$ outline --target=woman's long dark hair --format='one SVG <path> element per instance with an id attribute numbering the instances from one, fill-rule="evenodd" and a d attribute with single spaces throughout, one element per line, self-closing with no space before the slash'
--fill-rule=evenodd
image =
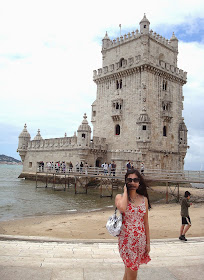
<path id="1" fill-rule="evenodd" d="M 145 196 L 148 200 L 148 207 L 151 208 L 151 206 L 147 190 L 147 186 L 143 177 L 138 170 L 134 169 L 129 169 L 126 174 L 125 177 L 125 184 L 127 178 L 130 174 L 134 174 L 140 179 L 140 183 L 139 188 L 135 191 L 139 194 Z M 128 194 L 128 198 L 130 201 L 129 191 L 128 187 L 127 189 Z"/>

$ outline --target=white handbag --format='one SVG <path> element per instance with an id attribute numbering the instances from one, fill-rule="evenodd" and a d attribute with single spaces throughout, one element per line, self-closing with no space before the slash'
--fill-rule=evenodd
<path id="1" fill-rule="evenodd" d="M 122 224 L 122 214 L 120 213 L 121 214 L 117 216 L 117 208 L 115 208 L 115 211 L 113 215 L 109 217 L 107 223 L 106 222 L 106 227 L 108 231 L 111 235 L 115 237 L 119 235 L 121 230 Z"/>

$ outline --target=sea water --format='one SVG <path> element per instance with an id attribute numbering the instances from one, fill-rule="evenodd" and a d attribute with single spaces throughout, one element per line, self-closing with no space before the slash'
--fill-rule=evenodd
<path id="1" fill-rule="evenodd" d="M 0 221 L 23 218 L 25 217 L 58 214 L 71 214 L 71 213 L 95 211 L 103 209 L 114 209 L 114 198 L 112 199 L 108 197 L 104 198 L 100 198 L 100 194 L 99 189 L 95 188 L 88 189 L 88 194 L 75 194 L 73 186 L 65 191 L 57 191 L 50 188 L 44 188 L 45 183 L 39 183 L 40 188 L 36 188 L 36 183 L 33 181 L 17 178 L 22 171 L 22 165 L 8 165 L 4 164 L 0 166 Z M 115 191 L 114 195 L 119 191 Z M 51 182 L 48 186 L 51 186 Z"/>

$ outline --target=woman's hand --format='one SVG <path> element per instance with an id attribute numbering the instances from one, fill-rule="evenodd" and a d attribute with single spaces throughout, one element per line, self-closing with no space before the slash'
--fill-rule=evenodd
<path id="1" fill-rule="evenodd" d="M 145 253 L 148 254 L 149 254 L 150 250 L 150 244 L 146 244 Z"/>

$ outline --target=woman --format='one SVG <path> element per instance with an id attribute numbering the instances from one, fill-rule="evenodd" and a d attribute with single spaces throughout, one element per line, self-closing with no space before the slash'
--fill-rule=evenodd
<path id="1" fill-rule="evenodd" d="M 150 239 L 148 217 L 148 208 L 151 207 L 149 202 L 146 185 L 143 178 L 139 172 L 135 169 L 131 169 L 126 172 L 125 179 L 124 193 L 116 195 L 115 202 L 116 206 L 123 215 L 123 222 L 121 230 L 118 241 L 120 255 L 125 265 L 125 272 L 123 280 L 137 280 L 137 273 L 140 264 L 147 263 L 151 260 L 149 256 L 150 248 Z"/>

